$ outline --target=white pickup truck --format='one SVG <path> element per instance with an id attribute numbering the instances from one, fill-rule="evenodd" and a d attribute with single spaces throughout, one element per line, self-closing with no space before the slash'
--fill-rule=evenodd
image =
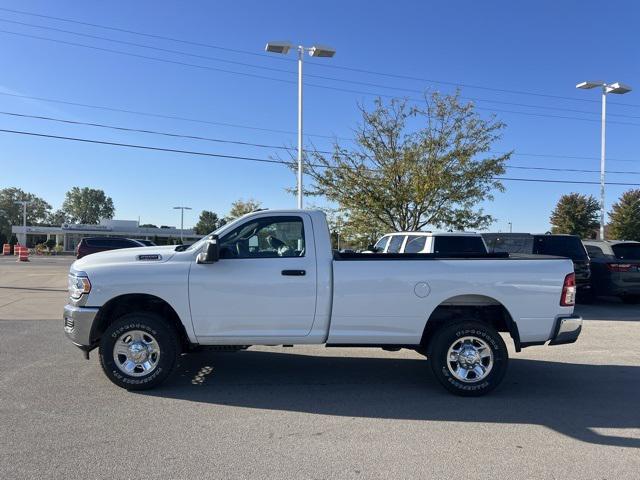
<path id="1" fill-rule="evenodd" d="M 325 344 L 332 347 L 367 346 L 395 350 L 409 347 L 427 356 L 436 379 L 449 391 L 462 395 L 481 395 L 497 387 L 507 370 L 508 352 L 500 331 L 511 336 L 517 350 L 532 345 L 572 343 L 580 334 L 582 319 L 574 314 L 575 280 L 571 260 L 542 256 L 511 258 L 506 254 L 341 254 L 332 251 L 326 217 L 318 210 L 256 211 L 232 222 L 189 247 L 141 247 L 91 254 L 73 263 L 69 276 L 69 301 L 63 313 L 65 334 L 86 353 L 99 346 L 99 358 L 105 374 L 115 385 L 133 390 L 155 387 L 170 375 L 180 355 L 198 348 L 241 349 L 254 345 Z"/>

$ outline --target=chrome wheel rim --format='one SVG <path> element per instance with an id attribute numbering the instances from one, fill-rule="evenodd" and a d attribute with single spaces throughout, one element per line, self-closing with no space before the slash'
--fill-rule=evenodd
<path id="1" fill-rule="evenodd" d="M 146 331 L 138 330 L 131 330 L 121 335 L 117 340 L 114 346 L 113 353 L 113 358 L 118 369 L 123 373 L 129 376 L 135 377 L 139 377 L 147 375 L 155 370 L 158 364 L 160 357 L 160 348 L 158 343 L 154 337 Z"/>
<path id="2" fill-rule="evenodd" d="M 494 361 L 493 353 L 487 342 L 475 336 L 467 336 L 455 340 L 447 351 L 447 366 L 449 371 L 456 379 L 466 383 L 474 383 L 483 380 L 488 376 L 492 369 Z"/>

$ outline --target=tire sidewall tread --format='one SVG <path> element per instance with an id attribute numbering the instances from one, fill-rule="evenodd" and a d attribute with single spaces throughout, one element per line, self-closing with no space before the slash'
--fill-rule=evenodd
<path id="1" fill-rule="evenodd" d="M 127 390 L 143 390 L 153 388 L 163 382 L 170 374 L 176 365 L 179 351 L 179 345 L 177 341 L 177 333 L 161 316 L 153 313 L 139 312 L 132 312 L 121 317 L 110 325 L 104 333 L 100 341 L 99 352 L 100 363 L 106 376 L 116 385 Z M 124 333 L 131 330 L 143 330 L 154 336 L 160 347 L 160 358 L 157 366 L 148 376 L 136 377 L 129 376 L 120 371 L 113 358 L 113 347 L 118 338 Z"/>
<path id="2" fill-rule="evenodd" d="M 490 392 L 500 384 L 506 373 L 508 362 L 508 350 L 502 338 L 496 330 L 485 323 L 474 321 L 464 321 L 442 327 L 435 335 L 430 351 L 429 359 L 432 371 L 437 380 L 449 391 L 460 396 L 480 396 Z M 467 336 L 475 336 L 487 342 L 492 351 L 494 362 L 492 368 L 487 377 L 477 383 L 465 383 L 455 378 L 448 369 L 446 360 L 448 349 L 457 338 L 461 338 Z"/>

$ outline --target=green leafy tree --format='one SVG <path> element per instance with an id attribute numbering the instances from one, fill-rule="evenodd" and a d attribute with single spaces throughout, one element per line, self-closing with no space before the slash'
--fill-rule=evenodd
<path id="1" fill-rule="evenodd" d="M 255 200 L 251 198 L 247 200 L 239 199 L 232 203 L 230 211 L 227 217 L 227 220 L 231 220 L 239 217 L 246 214 L 257 210 L 261 208 L 261 202 Z"/>
<path id="2" fill-rule="evenodd" d="M 65 212 L 59 209 L 55 211 L 48 214 L 46 220 L 46 224 L 53 226 L 59 226 L 66 223 L 69 223 L 69 218 Z"/>
<path id="3" fill-rule="evenodd" d="M 358 212 L 347 212 L 336 209 L 321 208 L 326 214 L 332 242 L 333 248 L 352 248 L 359 249 L 366 248 L 370 245 L 375 243 L 380 237 L 387 233 L 388 229 L 379 223 L 373 222 L 370 219 L 359 216 Z"/>
<path id="4" fill-rule="evenodd" d="M 224 221 L 218 217 L 218 215 L 214 211 L 203 210 L 200 215 L 197 224 L 195 225 L 194 230 L 197 235 L 205 235 L 212 232 L 221 226 L 224 225 Z"/>
<path id="5" fill-rule="evenodd" d="M 74 187 L 66 193 L 62 209 L 69 218 L 71 222 L 85 224 L 98 224 L 101 219 L 109 219 L 113 218 L 115 211 L 114 205 L 112 199 L 106 195 L 104 191 L 100 189 Z"/>
<path id="6" fill-rule="evenodd" d="M 0 235 L 4 243 L 12 238 L 11 229 L 12 225 L 23 225 L 23 206 L 15 203 L 16 201 L 26 201 L 30 202 L 27 206 L 27 225 L 44 223 L 51 209 L 51 205 L 41 198 L 33 194 L 14 187 L 0 189 Z"/>
<path id="7" fill-rule="evenodd" d="M 360 106 L 362 121 L 356 130 L 355 147 L 344 146 L 336 142 L 331 155 L 312 150 L 305 172 L 313 181 L 308 194 L 322 196 L 338 204 L 348 217 L 346 228 L 371 242 L 378 234 L 393 231 L 418 231 L 429 225 L 459 229 L 480 229 L 491 224 L 494 219 L 475 206 L 480 202 L 492 199 L 492 191 L 505 189 L 496 177 L 504 173 L 504 165 L 512 153 L 496 154 L 490 153 L 505 126 L 494 118 L 486 120 L 480 117 L 471 103 L 461 103 L 458 95 L 425 95 L 425 106 L 410 106 L 406 101 L 397 99 L 385 104 L 379 98 L 370 112 Z"/>
<path id="8" fill-rule="evenodd" d="M 623 193 L 618 202 L 613 204 L 611 212 L 609 213 L 610 221 L 610 235 L 615 239 L 640 241 L 640 188 Z"/>
<path id="9" fill-rule="evenodd" d="M 141 228 L 159 228 L 154 224 L 146 223 L 148 224 L 144 224 L 138 226 Z"/>
<path id="10" fill-rule="evenodd" d="M 550 218 L 550 222 L 552 226 L 551 232 L 557 234 L 567 234 L 578 235 L 583 238 L 590 238 L 594 229 L 599 225 L 598 217 L 600 208 L 597 201 L 593 196 L 589 196 L 577 193 L 571 193 L 566 195 L 561 196 Z"/>

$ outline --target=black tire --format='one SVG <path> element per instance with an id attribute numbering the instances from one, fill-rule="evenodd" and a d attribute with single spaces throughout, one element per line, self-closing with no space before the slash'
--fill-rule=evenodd
<path id="1" fill-rule="evenodd" d="M 502 381 L 507 370 L 508 362 L 508 351 L 502 338 L 495 329 L 484 323 L 473 321 L 466 321 L 444 326 L 436 333 L 431 344 L 429 359 L 432 371 L 437 380 L 449 391 L 460 396 L 480 396 L 488 393 L 497 387 Z M 471 377 L 465 381 L 458 379 L 452 371 L 454 364 L 448 364 L 448 350 L 464 337 L 469 337 L 477 339 L 489 348 L 492 357 L 486 361 L 492 361 L 491 368 L 485 376 L 476 381 L 472 378 L 477 374 L 472 372 Z"/>
<path id="2" fill-rule="evenodd" d="M 121 317 L 109 326 L 101 338 L 99 348 L 99 356 L 101 365 L 106 376 L 116 385 L 127 390 L 144 390 L 154 388 L 163 382 L 170 374 L 176 365 L 178 356 L 180 352 L 177 332 L 159 315 L 153 313 L 139 312 L 134 312 Z M 159 352 L 155 366 L 147 375 L 142 371 L 136 371 L 134 375 L 130 375 L 123 371 L 118 365 L 119 360 L 114 353 L 116 342 L 128 332 L 136 332 L 145 332 L 144 338 L 153 338 L 159 347 Z"/>

